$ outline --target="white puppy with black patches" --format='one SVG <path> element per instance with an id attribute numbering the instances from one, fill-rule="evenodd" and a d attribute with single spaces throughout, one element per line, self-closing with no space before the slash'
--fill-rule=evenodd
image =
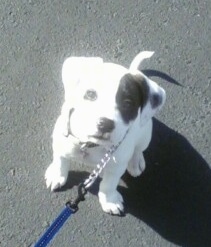
<path id="1" fill-rule="evenodd" d="M 66 59 L 63 65 L 62 72 L 62 76 L 65 92 L 65 100 L 61 112 L 61 114 L 57 120 L 53 133 L 53 161 L 46 170 L 45 177 L 47 186 L 54 190 L 64 185 L 66 182 L 70 168 L 70 159 L 74 159 L 85 164 L 94 165 L 98 163 L 105 153 L 111 146 L 116 144 L 125 137 L 123 141 L 113 155 L 103 172 L 98 197 L 103 210 L 108 213 L 120 215 L 124 211 L 122 195 L 116 190 L 121 177 L 127 169 L 130 174 L 135 177 L 140 175 L 145 167 L 145 161 L 143 156 L 143 152 L 148 146 L 150 142 L 152 133 L 152 118 L 155 114 L 164 104 L 166 96 L 164 89 L 159 86 L 137 69 L 145 58 L 150 58 L 154 53 L 146 51 L 138 54 L 133 60 L 129 69 L 113 63 L 105 63 L 100 57 L 71 57 Z M 86 148 L 81 148 L 83 144 Z"/>

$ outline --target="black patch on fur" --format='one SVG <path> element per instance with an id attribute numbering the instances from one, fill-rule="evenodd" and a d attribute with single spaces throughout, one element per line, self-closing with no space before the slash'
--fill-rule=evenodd
<path id="1" fill-rule="evenodd" d="M 145 79 L 145 78 L 140 75 L 137 75 L 125 74 L 120 81 L 119 87 L 117 91 L 116 97 L 116 101 L 119 112 L 120 111 L 123 121 L 128 124 L 131 120 L 134 120 L 137 116 L 139 108 L 143 109 L 147 101 L 149 93 L 149 88 Z"/>
<path id="2" fill-rule="evenodd" d="M 150 95 L 150 102 L 153 109 L 158 107 L 162 102 L 162 98 L 161 95 L 160 95 L 157 93 Z"/>

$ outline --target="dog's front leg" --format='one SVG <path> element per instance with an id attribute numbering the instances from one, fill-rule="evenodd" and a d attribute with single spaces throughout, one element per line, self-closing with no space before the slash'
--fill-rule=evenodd
<path id="1" fill-rule="evenodd" d="M 124 213 L 123 200 L 122 195 L 117 191 L 117 187 L 120 179 L 121 177 L 124 173 L 126 169 L 127 165 L 125 162 L 120 164 L 113 161 L 112 161 L 107 164 L 107 165 L 104 171 L 103 176 L 102 182 L 100 183 L 100 187 L 98 195 L 99 197 L 99 201 L 101 205 L 103 210 L 107 213 L 108 213 L 116 215 L 121 215 Z"/>
<path id="2" fill-rule="evenodd" d="M 45 173 L 45 177 L 46 183 L 47 188 L 51 188 L 51 192 L 52 191 L 61 187 L 65 184 L 68 176 L 68 174 L 70 167 L 70 160 L 63 157 L 57 157 L 53 159 L 53 161 L 48 167 Z"/>
<path id="3" fill-rule="evenodd" d="M 46 184 L 49 189 L 50 187 L 52 191 L 64 185 L 66 182 L 70 168 L 70 155 L 72 146 L 73 146 L 69 138 L 64 135 L 64 131 L 66 130 L 67 123 L 67 119 L 66 115 L 61 115 L 57 120 L 53 133 L 53 160 L 52 162 L 47 169 L 45 175 Z"/>

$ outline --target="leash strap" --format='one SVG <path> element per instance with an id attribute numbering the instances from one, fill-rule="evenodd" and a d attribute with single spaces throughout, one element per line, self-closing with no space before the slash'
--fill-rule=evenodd
<path id="1" fill-rule="evenodd" d="M 78 194 L 77 198 L 73 201 L 69 201 L 67 202 L 65 207 L 57 217 L 51 224 L 38 241 L 39 242 L 35 243 L 34 247 L 46 247 L 54 237 L 59 231 L 60 229 L 71 215 L 77 212 L 78 208 L 78 205 L 80 202 L 85 200 L 85 196 L 87 192 L 82 182 L 78 187 Z"/>
<path id="2" fill-rule="evenodd" d="M 46 247 L 64 224 L 67 220 L 75 211 L 71 209 L 67 204 L 65 207 L 55 220 L 54 220 L 50 226 L 38 241 L 39 242 L 35 243 L 34 247 Z"/>

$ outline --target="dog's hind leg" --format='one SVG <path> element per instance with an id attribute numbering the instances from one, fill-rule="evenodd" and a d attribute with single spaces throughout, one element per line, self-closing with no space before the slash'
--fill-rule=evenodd
<path id="1" fill-rule="evenodd" d="M 150 120 L 142 129 L 141 135 L 139 136 L 139 140 L 142 140 L 138 142 L 135 148 L 132 156 L 129 162 L 128 163 L 127 170 L 131 176 L 136 177 L 138 176 L 144 171 L 145 167 L 145 160 L 143 155 L 143 151 L 146 150 L 151 140 L 152 132 L 152 120 Z"/>
<path id="2" fill-rule="evenodd" d="M 143 154 L 140 150 L 139 148 L 136 148 L 132 157 L 128 164 L 127 170 L 130 175 L 134 177 L 136 177 L 140 175 L 144 171 L 145 167 L 145 160 Z"/>

